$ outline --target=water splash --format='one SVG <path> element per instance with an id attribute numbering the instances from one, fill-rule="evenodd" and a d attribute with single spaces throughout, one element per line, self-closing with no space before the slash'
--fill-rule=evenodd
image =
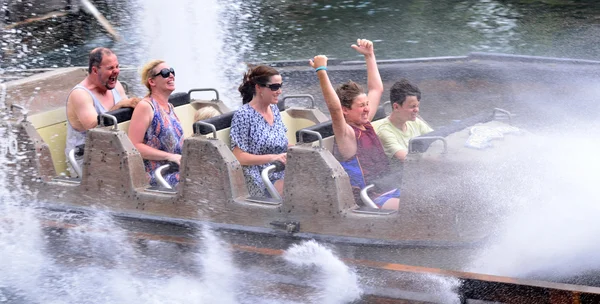
<path id="1" fill-rule="evenodd" d="M 501 193 L 497 193 L 497 204 L 505 206 L 509 212 L 495 241 L 473 264 L 471 271 L 509 276 L 547 278 L 566 278 L 590 271 L 600 271 L 600 262 L 594 254 L 600 250 L 600 245 L 593 241 L 600 236 L 600 227 L 597 223 L 597 219 L 600 215 L 600 206 L 597 199 L 597 182 L 600 178 L 600 162 L 597 156 L 600 146 L 597 123 L 589 125 L 580 123 L 576 126 L 553 126 L 553 132 L 546 136 L 541 136 L 530 141 L 528 146 L 519 148 L 520 160 L 515 159 L 511 165 L 512 169 L 499 172 L 491 167 L 488 173 L 501 183 Z"/>
<path id="2" fill-rule="evenodd" d="M 240 272 L 236 267 L 233 258 L 231 250 L 228 245 L 222 240 L 218 238 L 208 226 L 204 226 L 202 234 L 205 249 L 202 254 L 198 254 L 198 258 L 203 269 L 203 280 L 202 285 L 204 290 L 210 291 L 209 296 L 205 299 L 205 303 L 221 303 L 225 304 L 237 302 L 236 297 L 238 289 L 238 277 Z"/>
<path id="3" fill-rule="evenodd" d="M 322 289 L 318 293 L 312 297 L 310 303 L 324 303 L 329 304 L 346 303 L 354 301 L 360 298 L 362 291 L 359 285 L 357 274 L 335 256 L 331 250 L 313 240 L 293 245 L 284 253 L 283 258 L 288 262 L 299 267 L 315 267 L 319 270 L 320 276 L 317 280 L 316 285 Z"/>
<path id="4" fill-rule="evenodd" d="M 4 109 L 6 106 L 6 94 L 7 88 L 6 84 L 2 83 L 0 83 L 0 90 L 1 88 L 0 97 L 0 109 Z"/>

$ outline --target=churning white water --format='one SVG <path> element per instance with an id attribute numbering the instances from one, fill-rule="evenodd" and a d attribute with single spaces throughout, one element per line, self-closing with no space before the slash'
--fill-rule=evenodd
<path id="1" fill-rule="evenodd" d="M 498 172 L 498 168 L 489 168 L 488 173 L 496 178 L 488 183 L 489 190 L 494 192 L 493 183 L 497 183 L 497 203 L 504 206 L 508 211 L 506 218 L 492 245 L 484 251 L 472 267 L 471 271 L 509 276 L 555 278 L 567 278 L 591 271 L 600 272 L 600 260 L 597 256 L 600 246 L 596 240 L 600 237 L 600 201 L 598 197 L 598 183 L 600 179 L 600 160 L 597 155 L 600 150 L 600 135 L 597 123 L 584 123 L 574 120 L 572 125 L 553 126 L 552 132 L 540 135 L 531 141 L 527 146 L 515 147 L 519 152 L 519 159 L 509 166 L 515 170 Z"/>
<path id="2" fill-rule="evenodd" d="M 350 302 L 360 298 L 362 291 L 358 283 L 358 277 L 352 270 L 335 256 L 331 250 L 313 240 L 292 246 L 288 249 L 283 256 L 285 260 L 299 267 L 314 267 L 316 271 L 315 277 L 310 279 L 314 282 L 315 286 L 321 286 L 322 290 L 311 296 L 311 303 L 320 303 L 329 304 Z"/>

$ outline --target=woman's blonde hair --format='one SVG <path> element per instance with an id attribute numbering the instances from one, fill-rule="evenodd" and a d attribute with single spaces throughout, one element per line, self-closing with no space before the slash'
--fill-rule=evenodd
<path id="1" fill-rule="evenodd" d="M 217 110 L 217 109 L 211 106 L 206 106 L 199 109 L 195 112 L 194 118 L 194 122 L 195 122 L 217 116 L 222 114 Z"/>
<path id="2" fill-rule="evenodd" d="M 148 82 L 148 80 L 154 76 L 154 68 L 160 64 L 166 62 L 163 60 L 152 60 L 148 62 L 142 67 L 140 74 L 141 76 L 141 83 L 145 86 L 146 86 L 148 90 L 148 94 L 145 96 L 150 96 L 151 92 L 151 88 Z"/>

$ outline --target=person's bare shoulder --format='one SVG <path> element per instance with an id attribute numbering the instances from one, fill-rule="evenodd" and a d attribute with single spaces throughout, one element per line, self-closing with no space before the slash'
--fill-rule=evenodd
<path id="1" fill-rule="evenodd" d="M 85 90 L 80 88 L 75 88 L 77 89 L 72 90 L 69 96 L 67 101 L 68 105 L 74 106 L 75 108 L 79 108 L 86 105 L 93 105 L 93 101 L 92 97 L 89 92 Z"/>

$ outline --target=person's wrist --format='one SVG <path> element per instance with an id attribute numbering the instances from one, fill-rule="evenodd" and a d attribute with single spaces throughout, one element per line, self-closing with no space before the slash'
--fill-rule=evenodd
<path id="1" fill-rule="evenodd" d="M 315 72 L 318 72 L 322 70 L 327 71 L 327 66 L 323 65 L 324 66 L 320 66 L 316 68 L 315 67 Z"/>

